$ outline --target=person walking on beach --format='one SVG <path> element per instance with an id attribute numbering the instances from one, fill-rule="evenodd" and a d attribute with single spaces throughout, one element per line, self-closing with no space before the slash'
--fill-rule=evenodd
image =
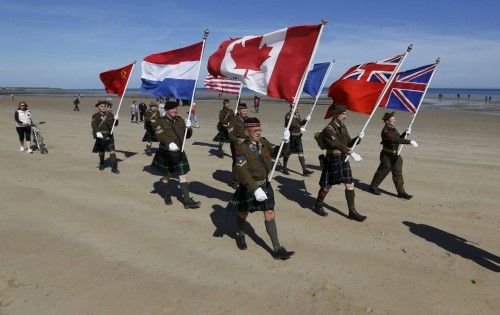
<path id="1" fill-rule="evenodd" d="M 19 151 L 21 152 L 25 151 L 28 153 L 32 153 L 31 144 L 31 124 L 32 126 L 31 114 L 28 108 L 28 104 L 22 100 L 18 105 L 18 109 L 15 112 L 14 117 L 16 124 L 16 130 L 18 134 L 20 144 Z"/>
<path id="2" fill-rule="evenodd" d="M 108 108 L 108 110 L 111 110 L 113 105 L 112 100 L 109 96 L 106 100 L 106 104 Z"/>
<path id="3" fill-rule="evenodd" d="M 219 113 L 219 120 L 217 126 L 218 134 L 214 137 L 213 141 L 218 142 L 218 148 L 217 155 L 219 158 L 223 158 L 224 154 L 223 148 L 223 144 L 231 141 L 228 134 L 228 130 L 230 122 L 234 118 L 234 113 L 230 106 L 230 102 L 229 99 L 223 99 L 223 107 Z"/>
<path id="4" fill-rule="evenodd" d="M 99 100 L 94 106 L 99 110 L 92 116 L 91 125 L 95 142 L 92 152 L 99 154 L 99 170 L 104 170 L 105 166 L 104 162 L 105 152 L 109 152 L 109 158 L 111 166 L 111 171 L 116 174 L 120 173 L 118 169 L 117 160 L 115 152 L 114 136 L 111 132 L 113 125 L 118 126 L 118 115 L 114 115 L 108 110 L 106 101 Z"/>
<path id="5" fill-rule="evenodd" d="M 79 107 L 80 101 L 78 97 L 78 96 L 75 95 L 73 99 L 74 109 L 72 110 L 76 111 L 80 111 Z"/>
<path id="6" fill-rule="evenodd" d="M 131 119 L 131 123 L 136 122 L 134 123 L 138 123 L 138 118 L 139 108 L 136 101 L 134 100 L 132 104 L 130 106 Z"/>
<path id="7" fill-rule="evenodd" d="M 376 195 L 380 195 L 381 193 L 378 187 L 389 173 L 392 172 L 393 179 L 399 198 L 410 200 L 414 196 L 407 194 L 404 188 L 404 183 L 402 171 L 403 162 L 402 158 L 398 153 L 399 146 L 403 144 L 410 144 L 414 147 L 419 147 L 416 141 L 406 139 L 406 135 L 410 135 L 411 129 L 408 128 L 401 136 L 396 128 L 396 123 L 395 112 L 386 112 L 383 117 L 383 120 L 385 124 L 382 130 L 381 135 L 382 140 L 381 143 L 383 147 L 380 153 L 380 163 L 377 170 L 374 175 L 370 187 L 370 192 Z"/>
<path id="8" fill-rule="evenodd" d="M 269 142 L 266 138 L 262 137 L 262 131 L 260 122 L 256 117 L 252 117 L 245 120 L 245 131 L 248 138 L 236 146 L 236 174 L 240 181 L 240 185 L 235 192 L 228 208 L 237 210 L 236 225 L 237 229 L 236 238 L 237 247 L 241 250 L 247 250 L 247 245 L 245 240 L 244 227 L 249 212 L 263 211 L 266 230 L 272 242 L 273 250 L 272 255 L 274 259 L 281 260 L 288 260 L 295 252 L 286 250 L 279 242 L 275 218 L 275 202 L 273 189 L 268 179 L 269 173 L 272 168 L 272 156 L 276 154 L 280 147 Z M 285 143 L 289 143 L 290 132 L 285 129 L 282 139 Z"/>
<path id="9" fill-rule="evenodd" d="M 186 153 L 181 150 L 184 135 L 187 127 L 187 139 L 191 137 L 193 132 L 191 125 L 191 121 L 187 119 L 185 120 L 178 116 L 178 103 L 174 101 L 167 101 L 165 104 L 165 115 L 157 120 L 153 125 L 157 138 L 160 143 L 159 148 L 154 157 L 152 165 L 155 169 L 163 175 L 161 181 L 162 187 L 159 193 L 164 199 L 166 205 L 171 205 L 172 201 L 169 186 L 170 177 L 178 177 L 179 185 L 182 193 L 181 197 L 185 209 L 189 209 L 199 208 L 201 203 L 193 200 L 190 196 L 187 174 L 190 170 L 190 168 Z"/>
<path id="10" fill-rule="evenodd" d="M 145 152 L 147 156 L 152 156 L 152 142 L 157 142 L 155 131 L 153 127 L 156 123 L 160 116 L 156 102 L 151 102 L 149 106 L 150 108 L 145 112 L 144 125 L 145 133 L 143 137 L 142 142 L 146 142 Z"/>
<path id="11" fill-rule="evenodd" d="M 261 99 L 258 95 L 255 95 L 254 98 L 254 108 L 256 113 L 260 112 L 259 111 L 259 110 Z"/>
<path id="12" fill-rule="evenodd" d="M 347 202 L 349 213 L 349 218 L 356 221 L 363 222 L 367 217 L 358 213 L 355 206 L 355 199 L 354 182 L 349 161 L 345 161 L 347 156 L 351 156 L 356 161 L 362 161 L 362 157 L 350 149 L 357 140 L 361 140 L 364 136 L 364 132 L 360 132 L 356 138 L 352 139 L 351 138 L 344 123 L 347 119 L 346 106 L 344 105 L 333 103 L 327 112 L 326 118 L 332 117 L 331 122 L 324 128 L 319 136 L 322 143 L 326 151 L 323 161 L 322 173 L 319 182 L 320 188 L 313 211 L 320 216 L 327 216 L 328 214 L 323 208 L 323 202 L 326 196 L 333 185 L 343 184 L 345 188 L 345 197 Z"/>
<path id="13" fill-rule="evenodd" d="M 142 122 L 144 121 L 144 117 L 145 113 L 147 110 L 148 109 L 146 104 L 141 99 L 141 101 L 138 106 L 139 114 L 139 121 Z"/>
<path id="14" fill-rule="evenodd" d="M 191 107 L 190 118 L 191 123 L 194 128 L 200 128 L 200 126 L 198 122 L 198 116 L 197 118 L 198 110 L 196 106 L 196 103 L 193 103 Z"/>
<path id="15" fill-rule="evenodd" d="M 235 159 L 236 157 L 235 148 L 245 140 L 247 136 L 245 132 L 245 128 L 244 123 L 248 116 L 248 109 L 246 103 L 239 103 L 237 109 L 238 110 L 237 114 L 232 117 L 229 123 L 228 134 L 230 141 L 230 146 L 232 157 L 232 178 L 229 186 L 236 189 L 238 185 L 238 181 L 236 177 L 235 170 Z"/>
<path id="16" fill-rule="evenodd" d="M 291 154 L 297 154 L 302 168 L 302 175 L 306 177 L 311 175 L 313 172 L 307 169 L 304 156 L 302 141 L 302 135 L 306 131 L 303 126 L 312 118 L 308 115 L 305 119 L 301 119 L 300 114 L 297 110 L 293 116 L 291 124 L 289 129 L 291 134 L 289 150 L 284 152 L 283 163 L 283 172 L 285 175 L 289 175 L 289 172 L 287 166 L 288 161 Z M 290 111 L 286 114 L 285 119 L 285 127 L 287 126 L 292 114 L 293 104 L 290 104 Z"/>

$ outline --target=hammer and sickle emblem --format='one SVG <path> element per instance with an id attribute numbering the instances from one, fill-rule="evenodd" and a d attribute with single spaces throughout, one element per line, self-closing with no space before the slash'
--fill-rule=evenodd
<path id="1" fill-rule="evenodd" d="M 124 79 L 127 77 L 127 71 L 126 70 L 122 70 L 120 74 L 121 78 Z"/>

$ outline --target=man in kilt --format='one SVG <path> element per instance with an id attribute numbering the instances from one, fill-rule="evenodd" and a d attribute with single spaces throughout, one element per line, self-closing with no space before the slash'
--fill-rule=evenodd
<path id="1" fill-rule="evenodd" d="M 230 141 L 228 132 L 229 124 L 233 117 L 234 117 L 234 113 L 230 106 L 230 101 L 227 99 L 223 99 L 223 107 L 219 113 L 219 120 L 217 126 L 218 134 L 212 140 L 219 143 L 218 147 L 217 156 L 221 158 L 224 156 L 223 145 L 225 143 L 229 143 Z"/>
<path id="2" fill-rule="evenodd" d="M 144 118 L 144 125 L 145 133 L 142 139 L 142 142 L 146 142 L 146 146 L 145 151 L 146 155 L 151 156 L 152 154 L 151 147 L 152 149 L 152 142 L 157 142 L 153 126 L 160 117 L 160 114 L 158 110 L 158 105 L 154 102 L 149 103 L 149 109 L 145 111 Z"/>
<path id="3" fill-rule="evenodd" d="M 114 123 L 118 126 L 118 115 L 114 115 L 108 111 L 107 102 L 99 100 L 95 106 L 99 111 L 92 116 L 91 125 L 95 142 L 92 152 L 99 154 L 99 170 L 104 170 L 105 166 L 104 161 L 105 152 L 109 152 L 109 157 L 111 165 L 111 171 L 116 174 L 120 173 L 117 167 L 117 161 L 115 151 L 114 136 L 111 132 Z"/>
<path id="4" fill-rule="evenodd" d="M 380 153 L 380 163 L 376 172 L 373 177 L 370 187 L 370 192 L 376 195 L 380 195 L 381 193 L 378 187 L 389 173 L 392 172 L 393 180 L 398 194 L 398 198 L 411 199 L 413 196 L 406 193 L 404 186 L 404 182 L 402 172 L 403 161 L 401 156 L 398 153 L 399 145 L 404 144 L 410 144 L 415 147 L 419 147 L 416 141 L 406 139 L 406 135 L 410 134 L 411 130 L 408 128 L 401 136 L 396 128 L 396 119 L 394 116 L 395 112 L 386 112 L 383 117 L 385 125 L 382 130 L 381 135 L 382 139 L 381 143 L 383 147 Z"/>
<path id="5" fill-rule="evenodd" d="M 199 208 L 201 203 L 193 200 L 190 196 L 189 191 L 189 187 L 186 174 L 190 171 L 188 160 L 185 152 L 181 150 L 184 134 L 187 127 L 187 139 L 192 136 L 191 122 L 187 119 L 185 120 L 178 116 L 178 103 L 174 101 L 167 101 L 165 104 L 165 115 L 157 120 L 153 125 L 155 131 L 156 137 L 160 143 L 159 148 L 154 157 L 152 164 L 155 169 L 163 175 L 161 180 L 162 184 L 162 189 L 159 193 L 164 198 L 165 204 L 170 205 L 172 204 L 170 191 L 168 186 L 170 177 L 178 177 L 184 208 Z"/>
<path id="6" fill-rule="evenodd" d="M 234 194 L 233 198 L 230 202 L 229 209 L 234 209 L 237 211 L 236 220 L 237 231 L 236 238 L 236 242 L 239 249 L 244 250 L 248 248 L 245 240 L 244 227 L 249 212 L 262 211 L 264 215 L 266 230 L 271 239 L 274 250 L 272 254 L 273 258 L 284 260 L 288 259 L 295 253 L 292 251 L 288 251 L 281 246 L 278 239 L 274 208 L 275 204 L 274 197 L 274 193 L 268 178 L 269 173 L 272 168 L 272 156 L 277 154 L 279 147 L 271 143 L 266 139 L 261 136 L 262 131 L 260 122 L 257 118 L 253 117 L 245 120 L 245 125 L 246 133 L 248 138 L 236 146 L 236 163 L 235 171 L 240 184 Z M 289 142 L 290 132 L 286 129 L 282 139 L 287 143 Z"/>
<path id="7" fill-rule="evenodd" d="M 331 121 L 322 131 L 320 136 L 326 150 L 326 154 L 323 161 L 322 173 L 319 182 L 320 188 L 313 211 L 319 215 L 326 216 L 329 214 L 323 209 L 323 202 L 332 185 L 344 184 L 345 188 L 345 196 L 349 211 L 349 218 L 361 222 L 365 220 L 366 216 L 361 215 L 356 211 L 354 198 L 355 200 L 354 183 L 350 165 L 346 158 L 349 154 L 356 161 L 362 160 L 360 156 L 350 149 L 354 143 L 364 137 L 364 133 L 360 132 L 357 138 L 351 139 L 351 138 L 344 124 L 347 118 L 346 111 L 346 106 L 333 103 L 330 107 L 325 118 L 333 117 Z"/>
<path id="8" fill-rule="evenodd" d="M 248 117 L 248 109 L 246 103 L 239 103 L 237 109 L 238 111 L 237 115 L 233 116 L 229 122 L 228 134 L 230 139 L 230 146 L 232 157 L 232 178 L 229 184 L 232 188 L 236 189 L 238 186 L 238 181 L 235 175 L 235 162 L 236 156 L 235 151 L 236 147 L 244 141 L 247 137 L 245 130 L 244 122 Z"/>
<path id="9" fill-rule="evenodd" d="M 291 134 L 289 150 L 284 153 L 283 162 L 283 173 L 289 176 L 289 172 L 287 166 L 288 161 L 291 154 L 298 154 L 300 164 L 301 164 L 303 176 L 308 176 L 314 173 L 306 168 L 302 142 L 302 134 L 306 132 L 304 125 L 312 118 L 309 116 L 302 120 L 298 111 L 296 111 L 292 119 L 289 130 Z M 285 119 L 285 127 L 288 126 L 289 121 L 292 114 L 293 104 L 290 104 L 290 111 L 286 114 Z"/>

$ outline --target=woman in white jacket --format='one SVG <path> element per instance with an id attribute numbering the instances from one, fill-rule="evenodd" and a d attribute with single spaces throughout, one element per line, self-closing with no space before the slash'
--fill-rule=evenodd
<path id="1" fill-rule="evenodd" d="M 31 123 L 32 125 L 31 114 L 29 110 L 28 111 L 28 106 L 26 102 L 22 101 L 18 104 L 18 108 L 15 112 L 16 129 L 19 136 L 20 146 L 20 152 L 27 150 L 27 153 L 32 153 L 31 144 Z"/>

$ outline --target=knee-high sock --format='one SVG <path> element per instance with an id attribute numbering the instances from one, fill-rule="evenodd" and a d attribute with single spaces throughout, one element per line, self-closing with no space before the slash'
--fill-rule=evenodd
<path id="1" fill-rule="evenodd" d="M 179 183 L 183 197 L 183 200 L 186 201 L 190 200 L 189 187 L 189 186 L 188 182 L 182 182 L 180 183 Z"/>
<path id="2" fill-rule="evenodd" d="M 352 212 L 352 211 L 356 211 L 355 204 L 355 194 L 354 190 L 350 190 L 346 189 L 345 191 L 345 195 L 349 211 Z"/>
<path id="3" fill-rule="evenodd" d="M 104 152 L 99 152 L 99 158 L 101 166 L 103 163 L 104 165 Z"/>
<path id="4" fill-rule="evenodd" d="M 307 170 L 305 162 L 305 158 L 303 156 L 299 156 L 299 161 L 301 165 L 303 172 L 304 174 Z"/>
<path id="5" fill-rule="evenodd" d="M 319 190 L 316 203 L 317 205 L 322 203 L 327 194 L 328 194 L 329 190 L 328 190 L 324 188 L 320 188 L 320 190 Z"/>
<path id="6" fill-rule="evenodd" d="M 244 228 L 246 221 L 246 220 L 242 218 L 238 215 L 236 215 L 236 220 L 237 234 L 244 234 Z"/>
<path id="7" fill-rule="evenodd" d="M 274 218 L 273 220 L 267 221 L 265 221 L 266 230 L 271 239 L 273 247 L 273 248 L 275 251 L 279 249 L 281 246 L 278 239 L 277 230 L 276 224 Z"/>
<path id="8" fill-rule="evenodd" d="M 117 154 L 113 153 L 111 154 L 110 155 L 110 159 L 111 165 L 113 169 L 117 170 L 117 162 L 116 155 Z"/>

